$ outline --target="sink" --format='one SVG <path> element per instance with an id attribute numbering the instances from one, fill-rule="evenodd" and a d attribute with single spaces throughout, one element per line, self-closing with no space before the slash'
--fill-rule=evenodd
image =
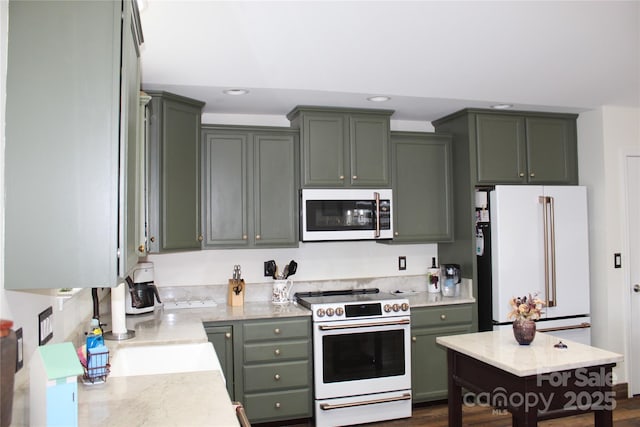
<path id="1" fill-rule="evenodd" d="M 162 374 L 214 370 L 222 371 L 213 346 L 210 342 L 198 343 L 175 344 L 121 347 L 114 352 L 110 359 L 110 377 L 117 377 Z"/>

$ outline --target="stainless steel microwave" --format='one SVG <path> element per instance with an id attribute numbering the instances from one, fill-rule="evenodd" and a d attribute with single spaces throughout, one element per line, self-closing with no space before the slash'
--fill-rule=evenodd
<path id="1" fill-rule="evenodd" d="M 393 229 L 392 189 L 373 190 L 365 189 L 301 189 L 301 241 L 364 240 L 393 239 Z"/>

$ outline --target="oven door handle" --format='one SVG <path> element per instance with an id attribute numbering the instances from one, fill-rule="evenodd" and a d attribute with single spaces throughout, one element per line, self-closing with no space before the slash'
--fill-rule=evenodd
<path id="1" fill-rule="evenodd" d="M 407 400 L 411 399 L 411 393 L 404 393 L 403 395 L 394 397 L 375 399 L 363 401 L 346 403 L 338 404 L 333 404 L 325 403 L 319 405 L 322 410 L 330 410 L 361 406 L 400 401 Z"/>
<path id="2" fill-rule="evenodd" d="M 329 325 L 320 325 L 319 329 L 323 331 L 335 330 L 344 329 L 350 329 L 366 327 L 392 326 L 399 325 L 410 325 L 410 319 L 403 319 L 401 320 L 390 321 L 384 322 L 376 322 L 353 324 Z"/>

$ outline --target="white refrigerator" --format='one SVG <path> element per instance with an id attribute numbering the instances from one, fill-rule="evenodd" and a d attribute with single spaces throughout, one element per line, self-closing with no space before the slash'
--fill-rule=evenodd
<path id="1" fill-rule="evenodd" d="M 490 230 L 490 249 L 489 253 L 492 321 L 493 328 L 511 327 L 512 321 L 507 317 L 512 308 L 508 301 L 514 297 L 537 293 L 539 298 L 545 301 L 544 313 L 537 324 L 537 331 L 550 333 L 559 337 L 590 344 L 589 254 L 587 205 L 586 188 L 581 186 L 528 186 L 497 186 L 490 192 L 488 221 Z M 479 277 L 480 285 L 486 289 L 487 283 L 481 283 L 488 278 Z"/>

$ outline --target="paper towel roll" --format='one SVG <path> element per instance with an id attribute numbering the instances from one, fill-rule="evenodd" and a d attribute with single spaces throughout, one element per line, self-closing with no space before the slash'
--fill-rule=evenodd
<path id="1" fill-rule="evenodd" d="M 111 293 L 112 333 L 115 334 L 127 334 L 125 307 L 125 284 L 122 283 L 116 287 L 111 289 Z"/>

